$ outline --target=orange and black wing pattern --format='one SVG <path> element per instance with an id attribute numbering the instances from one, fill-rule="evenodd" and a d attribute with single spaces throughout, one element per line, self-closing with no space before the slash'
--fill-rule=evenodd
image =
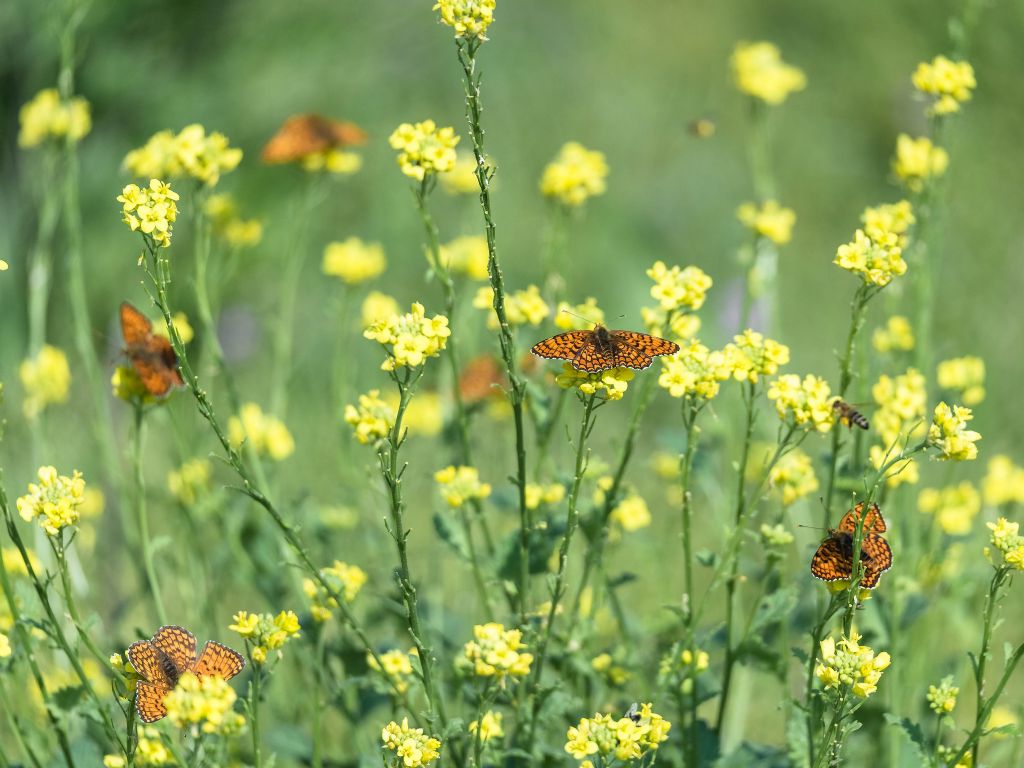
<path id="1" fill-rule="evenodd" d="M 849 580 L 853 573 L 853 550 L 857 521 L 863 516 L 863 536 L 860 552 L 862 571 L 860 586 L 867 589 L 876 587 L 882 574 L 891 568 L 893 561 L 893 554 L 889 543 L 880 534 L 886 531 L 886 523 L 877 504 L 861 502 L 843 516 L 837 529 L 830 531 L 829 536 L 820 544 L 811 561 L 811 571 L 814 576 L 825 581 Z"/>
<path id="2" fill-rule="evenodd" d="M 228 680 L 238 674 L 245 667 L 245 660 L 243 656 L 229 647 L 214 641 L 208 641 L 193 666 L 192 671 L 200 678 L 211 676 L 216 676 Z"/>
<path id="3" fill-rule="evenodd" d="M 893 554 L 890 546 L 884 538 L 877 534 L 869 533 L 863 537 L 861 552 L 861 559 L 864 565 L 863 575 L 861 581 L 861 587 L 871 589 L 877 585 L 882 574 L 890 569 L 893 563 Z"/>
<path id="4" fill-rule="evenodd" d="M 126 345 L 130 348 L 134 346 L 145 346 L 152 334 L 152 324 L 149 318 L 128 302 L 122 302 L 120 309 L 120 318 L 123 338 Z"/>
<path id="5" fill-rule="evenodd" d="M 132 644 L 126 651 L 128 659 L 136 673 L 143 679 L 153 684 L 167 688 L 174 684 L 169 675 L 174 670 L 168 669 L 166 656 L 149 641 L 141 641 Z"/>
<path id="6" fill-rule="evenodd" d="M 179 626 L 167 625 L 157 630 L 150 642 L 155 647 L 164 653 L 173 664 L 179 676 L 192 668 L 195 662 L 197 645 L 195 636 L 189 631 Z"/>
<path id="7" fill-rule="evenodd" d="M 680 348 L 678 344 L 672 341 L 640 332 L 617 330 L 610 332 L 613 339 L 619 342 L 624 342 L 647 357 L 652 357 L 675 354 Z"/>
<path id="8" fill-rule="evenodd" d="M 850 579 L 852 575 L 852 552 L 845 547 L 841 536 L 830 536 L 822 541 L 811 560 L 811 572 L 813 576 L 824 581 L 830 582 Z"/>
<path id="9" fill-rule="evenodd" d="M 859 502 L 849 511 L 842 518 L 837 529 L 838 531 L 855 534 L 857 521 L 864 514 L 863 530 L 868 532 L 883 533 L 887 530 L 887 526 L 878 504 L 874 503 Z M 866 515 L 864 511 L 867 507 Z"/>
<path id="10" fill-rule="evenodd" d="M 148 393 L 155 397 L 161 397 L 167 394 L 173 387 L 182 386 L 184 382 L 178 369 L 178 362 L 170 341 L 165 337 L 153 334 L 151 321 L 129 302 L 123 302 L 120 309 L 122 332 L 125 344 L 125 352 Z"/>
<path id="11" fill-rule="evenodd" d="M 574 361 L 586 347 L 592 346 L 593 332 L 588 330 L 577 330 L 561 333 L 540 342 L 532 347 L 533 354 L 544 358 Z"/>
<path id="12" fill-rule="evenodd" d="M 613 337 L 611 343 L 610 367 L 623 367 L 640 370 L 649 367 L 653 362 L 653 358 L 630 344 L 619 340 Z"/>
<path id="13" fill-rule="evenodd" d="M 135 702 L 136 710 L 142 722 L 149 724 L 161 719 L 168 713 L 164 704 L 164 699 L 170 688 L 140 681 L 136 684 Z"/>

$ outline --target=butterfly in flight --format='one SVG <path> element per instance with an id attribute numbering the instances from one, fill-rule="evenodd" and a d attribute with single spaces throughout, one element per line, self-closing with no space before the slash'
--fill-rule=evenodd
<path id="1" fill-rule="evenodd" d="M 851 405 L 840 399 L 835 399 L 832 404 L 832 407 L 835 412 L 837 418 L 843 425 L 851 428 L 856 426 L 864 430 L 868 430 L 870 426 L 868 419 Z"/>
<path id="2" fill-rule="evenodd" d="M 324 152 L 333 148 L 364 144 L 367 138 L 366 133 L 357 125 L 351 122 L 339 121 L 313 114 L 306 114 L 289 117 L 277 132 L 267 143 L 262 150 L 261 159 L 268 164 L 277 164 L 297 161 L 311 154 Z"/>
<path id="3" fill-rule="evenodd" d="M 178 368 L 178 361 L 170 342 L 167 338 L 153 333 L 151 321 L 129 302 L 122 302 L 120 309 L 120 319 L 126 354 L 148 393 L 156 397 L 161 397 L 167 394 L 173 387 L 182 386 L 184 382 Z"/>
<path id="4" fill-rule="evenodd" d="M 200 654 L 196 657 L 196 638 L 191 632 L 179 626 L 161 626 L 150 640 L 133 643 L 126 651 L 127 657 L 140 677 L 136 689 L 136 709 L 141 720 L 148 724 L 162 719 L 166 714 L 164 698 L 177 684 L 184 673 L 191 672 L 201 679 L 214 676 L 229 680 L 244 668 L 245 660 L 239 653 L 224 645 L 213 641 L 208 641 Z"/>
<path id="5" fill-rule="evenodd" d="M 539 357 L 568 360 L 576 370 L 593 373 L 620 367 L 643 369 L 651 365 L 655 356 L 673 354 L 679 350 L 679 345 L 671 341 L 639 332 L 608 329 L 597 323 L 592 330 L 578 330 L 561 333 L 538 343 L 532 347 L 532 352 Z"/>
<path id="6" fill-rule="evenodd" d="M 843 516 L 837 528 L 829 531 L 829 535 L 820 544 L 811 561 L 811 571 L 813 576 L 826 582 L 850 580 L 853 573 L 853 559 L 854 537 L 858 520 L 863 516 L 863 536 L 860 553 L 862 568 L 861 588 L 872 589 L 877 586 L 882 574 L 891 568 L 893 561 L 892 551 L 888 543 L 880 534 L 886 532 L 886 523 L 877 504 L 872 503 L 868 506 L 861 502 Z"/>

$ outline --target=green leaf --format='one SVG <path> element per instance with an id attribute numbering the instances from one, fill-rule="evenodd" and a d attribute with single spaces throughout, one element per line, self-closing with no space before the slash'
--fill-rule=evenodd
<path id="1" fill-rule="evenodd" d="M 470 561 L 469 546 L 464 531 L 453 521 L 451 516 L 436 512 L 433 516 L 434 528 L 439 537 L 452 548 L 459 557 L 465 561 Z"/>
<path id="2" fill-rule="evenodd" d="M 792 768 L 809 768 L 807 717 L 803 713 L 797 714 L 798 710 L 793 708 L 786 724 L 786 734 L 787 752 Z"/>
<path id="3" fill-rule="evenodd" d="M 528 551 L 529 573 L 534 574 L 549 573 L 548 563 L 565 530 L 563 522 L 549 521 L 545 527 L 538 527 L 531 531 L 528 541 Z M 500 578 L 518 583 L 520 567 L 520 543 L 518 531 L 513 531 L 502 541 L 497 554 L 499 566 L 497 570 Z"/>
<path id="4" fill-rule="evenodd" d="M 787 619 L 798 603 L 797 588 L 794 584 L 765 596 L 759 603 L 750 627 L 749 634 L 753 635 L 762 633 L 769 628 Z"/>
<path id="5" fill-rule="evenodd" d="M 779 652 L 765 644 L 760 639 L 751 637 L 741 643 L 736 649 L 736 659 L 770 671 L 781 679 L 785 675 L 786 666 Z"/>
<path id="6" fill-rule="evenodd" d="M 467 731 L 467 725 L 464 719 L 458 718 L 454 718 L 448 722 L 443 734 L 443 739 L 445 740 L 465 734 Z"/>
<path id="7" fill-rule="evenodd" d="M 608 579 L 608 587 L 611 589 L 616 589 L 634 581 L 638 578 L 637 574 L 630 572 L 624 572 Z"/>
<path id="8" fill-rule="evenodd" d="M 749 742 L 742 742 L 735 750 L 720 759 L 714 764 L 716 768 L 789 768 L 789 763 L 785 754 L 777 748 L 766 745 Z"/>
<path id="9" fill-rule="evenodd" d="M 929 750 L 925 742 L 925 737 L 919 725 L 911 721 L 907 717 L 900 718 L 890 713 L 884 713 L 884 719 L 888 724 L 900 729 L 914 749 L 915 755 L 920 765 L 927 765 Z"/>
<path id="10" fill-rule="evenodd" d="M 51 703 L 58 709 L 64 711 L 69 711 L 77 706 L 84 696 L 85 690 L 83 686 L 69 686 L 71 687 L 62 688 L 54 692 L 51 698 Z"/>
<path id="11" fill-rule="evenodd" d="M 695 557 L 700 564 L 706 567 L 712 567 L 716 564 L 718 557 L 716 553 L 708 549 L 702 549 L 695 552 Z"/>

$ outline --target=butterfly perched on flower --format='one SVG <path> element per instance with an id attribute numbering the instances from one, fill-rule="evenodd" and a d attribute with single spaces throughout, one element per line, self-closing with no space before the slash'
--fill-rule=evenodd
<path id="1" fill-rule="evenodd" d="M 201 678 L 214 676 L 229 680 L 244 668 L 245 660 L 239 653 L 224 645 L 209 640 L 197 657 L 196 653 L 197 645 L 195 635 L 180 626 L 167 625 L 160 627 L 150 640 L 133 643 L 125 653 L 140 678 L 136 687 L 136 709 L 141 720 L 147 724 L 162 719 L 166 714 L 164 698 L 177 684 L 183 674 L 190 672 Z"/>
<path id="2" fill-rule="evenodd" d="M 671 341 L 639 332 L 616 330 L 610 330 L 596 323 L 593 329 L 568 331 L 542 341 L 532 347 L 532 352 L 539 357 L 568 360 L 576 370 L 594 373 L 616 368 L 644 369 L 651 365 L 655 356 L 673 354 L 679 350 L 679 345 Z"/>
<path id="3" fill-rule="evenodd" d="M 173 387 L 182 386 L 184 382 L 178 368 L 177 358 L 169 340 L 165 337 L 154 334 L 151 321 L 129 302 L 122 302 L 120 309 L 120 319 L 126 354 L 148 393 L 156 397 L 161 397 L 167 394 Z"/>
<path id="4" fill-rule="evenodd" d="M 843 516 L 837 528 L 830 530 L 827 538 L 820 544 L 811 561 L 811 572 L 815 577 L 827 582 L 848 580 L 852 579 L 854 539 L 858 520 L 863 516 L 863 536 L 860 553 L 862 568 L 861 588 L 872 589 L 877 585 L 882 574 L 893 565 L 893 553 L 888 543 L 880 534 L 886 532 L 886 523 L 877 504 L 861 502 Z"/>
<path id="5" fill-rule="evenodd" d="M 336 148 L 364 144 L 367 138 L 366 133 L 357 125 L 351 122 L 339 121 L 313 114 L 290 116 L 263 148 L 261 158 L 266 164 L 277 164 L 297 161 L 311 154 L 320 153 Z"/>

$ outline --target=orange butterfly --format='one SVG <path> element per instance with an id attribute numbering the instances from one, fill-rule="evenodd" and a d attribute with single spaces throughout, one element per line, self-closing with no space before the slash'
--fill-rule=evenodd
<path id="1" fill-rule="evenodd" d="M 291 116 L 287 119 L 276 133 L 263 148 L 261 158 L 266 164 L 278 164 L 298 161 L 308 155 L 339 147 L 364 144 L 368 136 L 359 126 L 351 122 L 339 121 L 313 114 Z"/>
<path id="2" fill-rule="evenodd" d="M 494 396 L 500 396 L 502 388 L 506 381 L 503 370 L 493 356 L 485 354 L 471 359 L 460 374 L 458 381 L 459 392 L 464 402 L 468 404 L 475 404 Z"/>
<path id="3" fill-rule="evenodd" d="M 821 542 L 811 561 L 811 572 L 815 577 L 827 582 L 849 580 L 853 572 L 853 538 L 858 520 L 864 512 L 865 502 L 861 502 L 843 516 L 837 529 L 830 530 L 827 538 Z M 886 523 L 877 504 L 872 503 L 864 516 L 863 531 L 860 558 L 863 569 L 860 584 L 862 588 L 872 589 L 877 585 L 882 574 L 891 568 L 893 561 L 892 551 L 888 543 L 880 534 L 886 531 Z"/>
<path id="4" fill-rule="evenodd" d="M 540 342 L 531 349 L 534 354 L 543 358 L 568 360 L 575 369 L 587 372 L 598 372 L 620 367 L 643 369 L 651 365 L 655 356 L 673 354 L 679 350 L 679 345 L 671 341 L 643 333 L 619 330 L 610 330 L 598 324 L 591 330 L 578 330 L 562 333 Z"/>
<path id="5" fill-rule="evenodd" d="M 197 659 L 196 654 L 196 638 L 191 632 L 179 626 L 167 626 L 160 627 L 150 640 L 133 643 L 125 652 L 133 667 L 141 678 L 136 686 L 136 709 L 141 720 L 147 724 L 161 719 L 167 714 L 163 698 L 176 686 L 184 672 L 191 672 L 200 678 L 216 676 L 228 681 L 244 668 L 245 660 L 239 653 L 228 647 L 213 641 L 208 641 Z"/>
<path id="6" fill-rule="evenodd" d="M 166 337 L 153 334 L 151 321 L 136 308 L 127 302 L 122 302 L 120 309 L 121 328 L 125 344 L 125 352 L 149 394 L 159 398 L 166 395 L 172 387 L 182 386 L 184 382 L 177 366 L 178 361 L 170 342 Z"/>

